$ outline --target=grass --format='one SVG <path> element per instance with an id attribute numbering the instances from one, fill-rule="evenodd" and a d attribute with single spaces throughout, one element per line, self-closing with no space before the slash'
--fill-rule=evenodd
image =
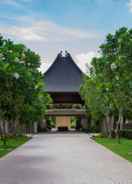
<path id="1" fill-rule="evenodd" d="M 8 145 L 4 146 L 2 140 L 0 140 L 0 157 L 4 156 L 5 155 L 15 149 L 29 140 L 29 137 L 23 136 L 19 136 L 17 137 L 13 137 L 7 138 L 7 144 Z"/>
<path id="2" fill-rule="evenodd" d="M 104 146 L 112 151 L 117 154 L 128 160 L 132 162 L 132 140 L 127 139 L 123 138 L 121 138 L 121 143 L 119 144 L 117 140 L 108 138 L 102 138 L 99 137 L 95 138 L 95 141 L 100 144 Z"/>

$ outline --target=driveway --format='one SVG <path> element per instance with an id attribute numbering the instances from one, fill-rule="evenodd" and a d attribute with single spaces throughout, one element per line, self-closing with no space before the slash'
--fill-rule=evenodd
<path id="1" fill-rule="evenodd" d="M 93 140 L 91 140 L 87 134 L 72 134 L 68 133 L 66 134 L 48 134 L 38 135 L 21 147 L 9 154 L 5 157 L 0 160 L 0 184 L 132 184 L 132 164 L 113 153 L 100 145 L 96 144 Z"/>

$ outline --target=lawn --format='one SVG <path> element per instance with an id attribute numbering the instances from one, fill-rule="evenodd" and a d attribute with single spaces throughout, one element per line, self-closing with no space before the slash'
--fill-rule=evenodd
<path id="1" fill-rule="evenodd" d="M 7 141 L 7 145 L 5 146 L 3 146 L 3 143 L 0 139 L 0 157 L 4 156 L 5 155 L 15 149 L 19 146 L 23 144 L 29 140 L 29 137 L 24 136 L 20 136 L 15 138 L 14 137 L 8 138 Z"/>
<path id="2" fill-rule="evenodd" d="M 123 138 L 121 139 L 121 143 L 119 144 L 117 140 L 108 138 L 95 138 L 95 141 L 100 144 L 104 145 L 104 146 L 112 151 L 117 154 L 118 154 L 128 160 L 132 162 L 132 140 L 127 139 Z"/>

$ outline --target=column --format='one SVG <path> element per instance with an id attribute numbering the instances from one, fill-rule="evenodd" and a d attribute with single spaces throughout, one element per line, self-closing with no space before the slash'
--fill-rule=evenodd
<path id="1" fill-rule="evenodd" d="M 38 132 L 38 123 L 36 122 L 34 122 L 33 127 L 34 131 L 33 129 L 33 133 L 37 134 Z"/>
<path id="2" fill-rule="evenodd" d="M 84 117 L 81 117 L 81 125 L 83 130 L 85 131 L 86 130 L 87 132 L 88 128 L 88 120 L 86 116 L 82 116 Z"/>

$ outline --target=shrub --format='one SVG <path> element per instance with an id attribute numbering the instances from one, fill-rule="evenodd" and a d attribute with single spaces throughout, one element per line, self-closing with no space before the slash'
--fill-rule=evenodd
<path id="1" fill-rule="evenodd" d="M 126 138 L 131 139 L 132 139 L 132 129 L 124 129 L 121 131 L 121 135 Z"/>

